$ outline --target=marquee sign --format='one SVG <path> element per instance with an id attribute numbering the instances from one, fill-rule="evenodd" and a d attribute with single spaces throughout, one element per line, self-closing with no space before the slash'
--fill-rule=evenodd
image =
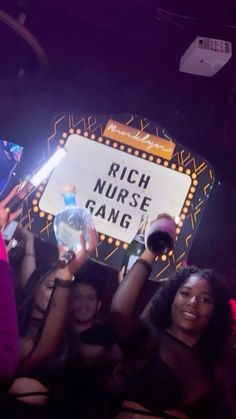
<path id="1" fill-rule="evenodd" d="M 177 218 L 180 213 L 191 183 L 189 176 L 136 157 L 123 151 L 113 149 L 105 145 L 90 141 L 77 133 L 69 136 L 65 144 L 67 154 L 61 164 L 56 168 L 47 185 L 39 204 L 40 209 L 48 213 L 55 215 L 63 209 L 63 198 L 60 191 L 63 185 L 72 184 L 76 186 L 78 204 L 91 210 L 97 231 L 115 239 L 129 243 L 135 236 L 142 214 L 147 213 L 150 221 L 154 220 L 158 214 L 166 212 Z"/>
<path id="2" fill-rule="evenodd" d="M 177 220 L 177 238 L 174 249 L 168 255 L 157 258 L 152 274 L 154 280 L 166 276 L 187 258 L 200 218 L 214 180 L 213 169 L 202 157 L 180 145 L 158 124 L 135 115 L 123 115 L 108 117 L 73 115 L 62 115 L 55 123 L 52 134 L 48 139 L 48 151 L 53 152 L 57 146 L 66 148 L 67 155 L 48 180 L 39 187 L 32 199 L 32 206 L 28 212 L 28 218 L 34 217 L 33 229 L 47 240 L 54 241 L 52 224 L 54 215 L 63 209 L 63 199 L 60 191 L 62 186 L 69 183 L 76 186 L 78 204 L 91 210 L 96 228 L 99 233 L 99 242 L 94 257 L 98 262 L 102 262 L 118 270 L 121 266 L 125 250 L 136 233 L 142 214 L 147 212 L 149 221 L 154 220 L 159 213 L 167 212 Z"/>

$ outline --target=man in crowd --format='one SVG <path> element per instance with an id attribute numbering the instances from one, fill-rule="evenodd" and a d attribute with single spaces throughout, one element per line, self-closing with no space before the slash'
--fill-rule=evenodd
<path id="1" fill-rule="evenodd" d="M 92 275 L 85 272 L 78 275 L 78 279 L 74 288 L 72 298 L 70 329 L 70 339 L 72 352 L 75 356 L 79 356 L 83 363 L 90 365 L 119 360 L 121 358 L 121 354 L 120 350 L 114 341 L 113 335 L 110 326 L 99 321 L 99 317 L 102 301 L 100 279 L 93 271 Z"/>

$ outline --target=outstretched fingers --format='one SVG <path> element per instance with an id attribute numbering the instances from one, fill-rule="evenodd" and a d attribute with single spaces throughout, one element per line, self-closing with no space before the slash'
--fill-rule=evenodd
<path id="1" fill-rule="evenodd" d="M 89 225 L 88 230 L 89 238 L 86 244 L 86 248 L 89 253 L 93 252 L 95 249 L 98 243 L 98 235 L 96 229 L 94 227 L 90 227 Z"/>

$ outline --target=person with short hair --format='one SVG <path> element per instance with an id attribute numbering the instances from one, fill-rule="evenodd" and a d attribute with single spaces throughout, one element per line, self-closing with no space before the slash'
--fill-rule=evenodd
<path id="1" fill-rule="evenodd" d="M 90 270 L 90 272 L 79 273 L 73 289 L 72 297 L 70 321 L 68 326 L 70 347 L 70 354 L 75 357 L 79 358 L 83 364 L 92 366 L 100 363 L 118 360 L 121 358 L 121 351 L 115 343 L 112 329 L 109 323 L 104 324 L 104 322 L 99 321 L 99 314 L 102 304 L 102 294 L 100 277 L 94 272 Z"/>

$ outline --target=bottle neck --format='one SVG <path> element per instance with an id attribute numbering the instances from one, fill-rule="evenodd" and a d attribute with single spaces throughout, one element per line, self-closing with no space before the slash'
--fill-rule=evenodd
<path id="1" fill-rule="evenodd" d="M 135 236 L 135 240 L 139 242 L 140 243 L 144 243 L 145 239 L 145 231 L 147 224 L 148 219 L 146 215 L 142 215 L 142 216 L 138 230 Z"/>
<path id="2" fill-rule="evenodd" d="M 145 234 L 145 231 L 147 224 L 148 221 L 147 216 L 142 216 L 142 217 L 139 227 L 137 234 L 137 235 L 142 236 L 146 235 Z"/>
<path id="3" fill-rule="evenodd" d="M 75 193 L 73 192 L 68 192 L 64 194 L 64 203 L 66 207 L 72 207 L 76 206 L 76 204 Z"/>

